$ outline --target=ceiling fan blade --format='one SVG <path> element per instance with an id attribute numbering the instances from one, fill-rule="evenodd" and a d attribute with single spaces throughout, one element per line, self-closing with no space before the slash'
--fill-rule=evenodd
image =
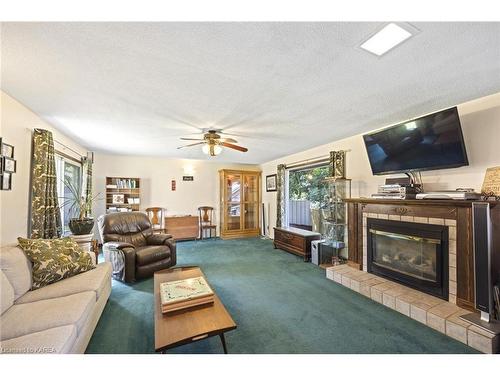
<path id="1" fill-rule="evenodd" d="M 181 137 L 180 139 L 183 140 L 188 140 L 199 141 L 203 141 L 203 139 L 186 138 Z"/>
<path id="2" fill-rule="evenodd" d="M 230 143 L 222 142 L 221 141 L 220 145 L 237 150 L 237 151 L 246 152 L 248 151 L 248 149 L 244 147 L 238 146 Z"/>
<path id="3" fill-rule="evenodd" d="M 238 143 L 238 141 L 232 138 L 222 138 L 218 140 L 222 142 L 234 143 Z"/>
<path id="4" fill-rule="evenodd" d="M 207 142 L 204 141 L 200 142 L 195 143 L 182 146 L 176 148 L 178 149 L 187 148 L 185 147 L 190 147 L 202 144 L 204 144 Z"/>

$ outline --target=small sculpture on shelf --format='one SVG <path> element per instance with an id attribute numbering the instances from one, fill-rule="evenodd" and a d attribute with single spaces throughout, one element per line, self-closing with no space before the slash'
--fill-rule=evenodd
<path id="1" fill-rule="evenodd" d="M 337 179 L 346 179 L 346 163 L 345 159 L 347 151 L 343 150 L 338 151 L 330 151 L 330 174 L 332 178 Z"/>

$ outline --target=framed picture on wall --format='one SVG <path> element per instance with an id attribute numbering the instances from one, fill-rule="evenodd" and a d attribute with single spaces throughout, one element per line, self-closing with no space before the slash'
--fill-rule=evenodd
<path id="1" fill-rule="evenodd" d="M 277 191 L 277 175 L 275 174 L 271 175 L 266 176 L 266 192 L 273 192 Z"/>
<path id="2" fill-rule="evenodd" d="M 12 188 L 12 175 L 9 173 L 4 172 L 0 177 L 0 186 L 1 190 L 11 190 Z"/>
<path id="3" fill-rule="evenodd" d="M 3 156 L 5 157 L 1 158 L 4 160 L 2 161 L 3 167 L 3 172 L 15 173 L 16 171 L 16 160 L 15 160 L 10 157 Z"/>
<path id="4" fill-rule="evenodd" d="M 11 145 L 3 142 L 3 141 L 0 137 L 0 155 L 3 156 L 11 158 L 15 157 L 14 156 L 14 146 Z"/>

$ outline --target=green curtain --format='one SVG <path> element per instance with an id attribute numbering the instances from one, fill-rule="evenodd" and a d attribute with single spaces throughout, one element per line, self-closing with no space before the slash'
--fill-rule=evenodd
<path id="1" fill-rule="evenodd" d="M 277 167 L 277 213 L 276 226 L 279 227 L 286 225 L 286 203 L 287 205 L 286 198 L 286 164 L 279 164 Z"/>
<path id="2" fill-rule="evenodd" d="M 93 188 L 92 183 L 92 159 L 88 156 L 82 158 L 82 164 L 83 168 L 82 172 L 83 178 L 83 194 L 87 201 L 92 200 L 92 192 Z M 85 217 L 92 217 L 92 207 L 88 207 L 90 208 L 85 212 Z"/>
<path id="3" fill-rule="evenodd" d="M 53 140 L 52 133 L 44 129 L 34 129 L 33 137 L 31 183 L 31 203 L 30 238 L 57 238 L 61 236 L 62 232 L 61 217 L 58 203 L 57 188 L 57 182 Z"/>

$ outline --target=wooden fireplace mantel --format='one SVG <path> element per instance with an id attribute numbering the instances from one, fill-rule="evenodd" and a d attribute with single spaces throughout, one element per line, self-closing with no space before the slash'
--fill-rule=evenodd
<path id="1" fill-rule="evenodd" d="M 472 201 L 438 200 L 402 200 L 359 198 L 344 199 L 347 203 L 348 223 L 348 260 L 350 265 L 359 269 L 363 268 L 363 213 L 369 214 L 386 215 L 388 219 L 407 216 L 433 218 L 456 221 L 456 235 L 457 305 L 470 310 L 474 310 L 474 271 L 472 217 Z M 500 202 L 490 201 L 493 235 L 494 263 L 500 263 Z M 496 264 L 497 272 L 500 272 L 500 266 Z"/>
<path id="2" fill-rule="evenodd" d="M 460 207 L 472 207 L 472 203 L 475 201 L 467 200 L 454 200 L 434 199 L 430 200 L 418 199 L 378 199 L 362 197 L 360 198 L 347 198 L 343 201 L 348 202 L 366 204 L 374 203 L 381 204 L 401 205 L 424 206 L 428 207 L 431 206 Z M 497 204 L 497 201 L 488 201 L 493 205 Z"/>

